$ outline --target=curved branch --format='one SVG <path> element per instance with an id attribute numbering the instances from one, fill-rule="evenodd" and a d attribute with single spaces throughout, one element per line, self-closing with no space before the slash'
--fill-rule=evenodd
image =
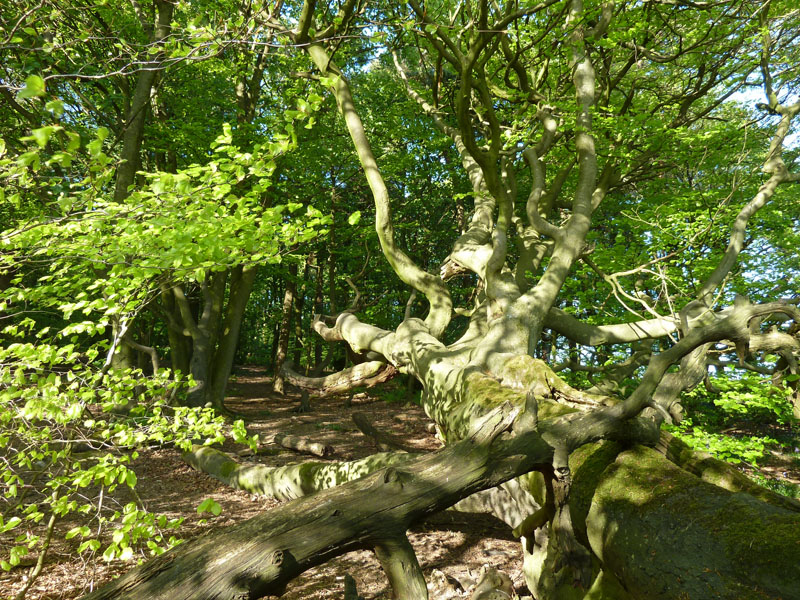
<path id="1" fill-rule="evenodd" d="M 679 323 L 676 319 L 666 317 L 633 322 L 598 326 L 585 323 L 560 309 L 553 307 L 548 312 L 544 322 L 544 326 L 582 345 L 595 346 L 611 343 L 626 343 L 648 339 L 654 339 L 665 336 L 677 330 Z"/>
<path id="2" fill-rule="evenodd" d="M 284 364 L 282 369 L 286 382 L 308 391 L 311 396 L 322 397 L 347 392 L 358 387 L 364 387 L 369 388 L 389 380 L 395 376 L 397 371 L 392 365 L 388 365 L 382 361 L 369 361 L 323 377 L 307 377 L 293 371 L 290 364 Z"/>
<path id="3" fill-rule="evenodd" d="M 131 336 L 129 331 L 126 330 L 122 337 L 122 341 L 137 351 L 147 354 L 150 357 L 154 375 L 158 372 L 160 365 L 157 350 L 153 347 L 140 344 L 134 341 Z"/>
<path id="4" fill-rule="evenodd" d="M 528 148 L 522 153 L 530 168 L 533 182 L 533 185 L 526 204 L 526 211 L 529 223 L 537 232 L 557 240 L 561 238 L 563 234 L 563 230 L 544 219 L 539 210 L 539 201 L 543 193 L 545 184 L 545 178 L 544 169 L 541 163 L 537 150 L 533 148 Z M 554 120 L 551 118 L 552 123 L 554 128 Z"/>
<path id="5" fill-rule="evenodd" d="M 755 196 L 740 211 L 733 225 L 728 245 L 720 262 L 700 288 L 696 297 L 709 307 L 714 292 L 722 283 L 734 265 L 744 245 L 746 231 L 749 220 L 755 213 L 771 200 L 780 184 L 794 181 L 794 177 L 790 174 L 782 158 L 784 140 L 789 133 L 792 121 L 800 111 L 800 101 L 788 106 L 778 104 L 777 98 L 771 88 L 768 69 L 764 67 L 764 78 L 771 109 L 782 116 L 772 139 L 766 160 L 762 168 L 763 172 L 770 174 L 768 181 L 762 185 Z M 768 30 L 764 35 L 769 38 Z"/>
<path id="6" fill-rule="evenodd" d="M 691 328 L 679 342 L 666 351 L 653 356 L 640 384 L 624 402 L 609 409 L 610 413 L 619 418 L 630 418 L 638 414 L 649 402 L 653 393 L 661 382 L 668 368 L 705 344 L 731 339 L 739 347 L 747 348 L 750 336 L 749 325 L 752 319 L 774 313 L 785 313 L 796 321 L 800 320 L 800 309 L 784 302 L 774 302 L 760 305 L 751 305 L 747 303 L 739 303 L 721 312 L 705 317 L 706 322 Z"/>
<path id="7" fill-rule="evenodd" d="M 348 83 L 342 72 L 331 61 L 328 52 L 317 42 L 305 48 L 322 75 L 335 76 L 332 90 L 352 140 L 372 193 L 376 209 L 376 229 L 383 253 L 394 270 L 403 282 L 425 294 L 430 304 L 430 310 L 425 323 L 435 337 L 440 337 L 450 321 L 452 311 L 452 301 L 448 290 L 441 278 L 426 272 L 417 266 L 395 243 L 388 190 L 378 167 L 362 122 L 356 109 Z"/>

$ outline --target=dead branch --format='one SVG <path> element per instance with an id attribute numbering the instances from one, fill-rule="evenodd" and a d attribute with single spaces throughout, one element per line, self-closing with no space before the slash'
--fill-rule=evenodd
<path id="1" fill-rule="evenodd" d="M 366 436 L 372 439 L 380 451 L 399 450 L 405 452 L 416 452 L 416 450 L 402 442 L 399 438 L 388 433 L 377 429 L 372 425 L 364 414 L 360 413 L 354 413 L 351 418 L 360 431 Z"/>
<path id="2" fill-rule="evenodd" d="M 287 449 L 320 457 L 326 458 L 334 454 L 334 449 L 332 446 L 313 441 L 309 438 L 302 436 L 275 434 L 267 437 L 263 441 L 267 443 L 275 444 Z"/>

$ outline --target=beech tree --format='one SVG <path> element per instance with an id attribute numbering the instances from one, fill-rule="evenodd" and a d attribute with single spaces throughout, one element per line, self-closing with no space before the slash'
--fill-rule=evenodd
<path id="1" fill-rule="evenodd" d="M 353 548 L 374 548 L 399 599 L 427 598 L 424 577 L 404 532 L 415 520 L 459 502 L 461 508 L 490 510 L 509 524 L 523 544 L 525 583 L 536 598 L 798 598 L 800 567 L 792 555 L 800 535 L 800 505 L 759 488 L 730 466 L 687 447 L 661 430 L 682 420 L 681 395 L 704 381 L 711 367 L 762 371 L 784 386 L 796 381 L 800 308 L 789 279 L 797 272 L 796 258 L 779 250 L 797 237 L 797 153 L 790 140 L 800 107 L 797 95 L 799 15 L 789 1 L 648 2 L 401 2 L 321 4 L 308 0 L 302 6 L 284 4 L 267 19 L 284 52 L 300 54 L 309 68 L 298 76 L 316 81 L 333 97 L 373 200 L 375 230 L 383 258 L 400 282 L 428 303 L 420 318 L 399 297 L 392 327 L 374 325 L 357 308 L 317 318 L 312 327 L 327 343 L 346 344 L 355 354 L 415 377 L 423 387 L 421 403 L 448 447 L 423 457 L 389 452 L 355 463 L 308 465 L 280 470 L 243 467 L 208 448 L 195 448 L 188 460 L 235 486 L 293 501 L 252 520 L 172 550 L 91 594 L 86 598 L 241 598 L 278 594 L 297 573 Z M 466 212 L 436 270 L 423 267 L 416 248 L 401 245 L 397 224 L 416 217 L 395 209 L 405 198 L 394 193 L 367 117 L 375 111 L 359 101 L 360 69 L 389 76 L 424 120 L 450 145 L 452 162 L 427 167 L 442 179 L 460 164 L 464 187 L 454 191 L 452 218 Z M 363 43 L 370 35 L 372 62 L 348 66 L 348 39 Z M 362 377 L 364 368 L 306 384 L 310 388 Z"/>

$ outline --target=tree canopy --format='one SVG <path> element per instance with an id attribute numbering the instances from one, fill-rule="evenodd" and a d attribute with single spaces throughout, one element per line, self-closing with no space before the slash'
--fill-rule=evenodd
<path id="1" fill-rule="evenodd" d="M 390 537 L 353 529 L 351 538 L 377 550 L 398 598 L 424 598 L 424 581 L 403 532 L 411 521 L 487 488 L 518 507 L 502 517 L 524 541 L 526 584 L 535 598 L 646 598 L 651 572 L 631 567 L 629 539 L 695 522 L 712 529 L 694 567 L 679 561 L 680 540 L 706 535 L 695 529 L 660 547 L 641 546 L 684 579 L 664 587 L 664 599 L 709 589 L 719 597 L 796 597 L 800 576 L 787 563 L 758 564 L 740 574 L 713 560 L 716 547 L 732 562 L 746 542 L 719 540 L 713 525 L 735 501 L 739 516 L 774 524 L 787 557 L 800 526 L 797 503 L 759 490 L 729 464 L 757 460 L 769 440 L 720 433 L 736 415 L 793 428 L 800 418 L 799 189 L 800 13 L 789 0 L 646 0 L 641 2 L 580 0 L 315 2 L 104 0 L 79 5 L 58 0 L 23 0 L 1 8 L 0 211 L 0 445 L 15 450 L 0 463 L 4 487 L 0 532 L 22 531 L 22 523 L 48 522 L 46 535 L 20 533 L 2 565 L 11 569 L 30 548 L 45 555 L 56 520 L 83 513 L 80 550 L 128 560 L 144 545 L 155 556 L 174 544 L 154 524 L 167 522 L 133 504 L 109 521 L 98 508 L 106 488 L 137 485 L 130 461 L 144 444 L 178 444 L 196 458 L 227 435 L 256 447 L 243 422 L 225 407 L 226 385 L 235 361 L 270 364 L 278 392 L 286 380 L 310 392 L 382 383 L 399 372 L 422 388 L 418 400 L 446 443 L 447 459 L 380 456 L 365 469 L 401 469 L 414 485 L 433 467 L 453 469 L 463 483 L 400 515 Z M 307 563 L 298 561 L 242 583 L 231 565 L 228 594 L 273 592 Z M 366 471 L 332 466 L 330 476 L 302 482 L 303 495 L 354 479 Z M 671 483 L 674 495 L 632 497 L 651 473 Z M 480 475 L 463 476 L 470 443 L 488 453 Z M 675 498 L 694 485 L 714 514 Z M 286 514 L 314 514 L 318 496 Z M 174 562 L 205 556 L 200 544 Z M 751 535 L 761 552 L 776 542 Z M 711 450 L 728 465 L 691 452 Z M 302 470 L 268 477 L 306 478 Z"/>

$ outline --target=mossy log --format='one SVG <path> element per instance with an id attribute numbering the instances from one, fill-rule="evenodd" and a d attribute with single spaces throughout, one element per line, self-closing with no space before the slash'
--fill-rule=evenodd
<path id="1" fill-rule="evenodd" d="M 377 453 L 362 459 L 344 462 L 309 461 L 280 467 L 273 467 L 257 464 L 240 464 L 225 453 L 212 447 L 195 445 L 192 450 L 184 454 L 184 460 L 195 469 L 200 470 L 229 486 L 254 494 L 273 497 L 279 500 L 292 500 L 360 478 L 382 468 L 399 465 L 409 461 L 414 456 L 404 452 L 390 453 Z"/>
<path id="2" fill-rule="evenodd" d="M 800 542 L 800 514 L 707 483 L 673 464 L 653 449 L 639 446 L 626 450 L 611 441 L 587 445 L 572 454 L 570 464 L 574 477 L 569 504 L 577 538 L 592 550 L 598 568 L 590 591 L 559 584 L 560 571 L 552 568 L 544 574 L 540 590 L 557 589 L 557 595 L 538 594 L 541 598 L 621 598 L 622 591 L 635 600 L 730 599 L 800 599 L 800 563 L 795 559 Z M 441 451 L 413 459 L 401 465 L 380 470 L 358 480 L 299 499 L 236 526 L 209 535 L 164 554 L 85 598 L 92 600 L 104 598 L 202 599 L 251 598 L 280 593 L 287 582 L 303 571 L 353 549 L 373 548 L 385 553 L 387 548 L 405 548 L 402 564 L 409 564 L 404 532 L 411 524 L 480 490 L 489 489 L 529 471 L 549 468 L 553 449 L 533 430 L 503 436 L 488 447 L 473 436 Z M 392 557 L 384 555 L 384 565 L 394 570 Z M 412 586 L 415 596 L 399 596 L 422 598 L 419 585 Z M 411 574 L 419 582 L 416 566 Z"/>
<path id="3" fill-rule="evenodd" d="M 404 533 L 413 523 L 450 506 L 472 493 L 493 487 L 529 471 L 545 466 L 552 459 L 552 450 L 534 430 L 491 444 L 498 435 L 509 428 L 515 415 L 512 410 L 495 411 L 465 440 L 439 452 L 419 457 L 397 468 L 382 469 L 363 478 L 293 501 L 247 521 L 177 547 L 86 596 L 84 600 L 116 599 L 185 600 L 229 600 L 281 594 L 287 582 L 307 569 L 351 550 L 369 548 L 376 550 L 400 599 L 427 598 L 418 567 L 408 561 L 413 556 Z M 398 577 L 401 570 L 409 577 Z"/>
<path id="4" fill-rule="evenodd" d="M 605 570 L 614 574 L 632 598 L 644 600 L 714 599 L 727 600 L 767 599 L 800 600 L 800 562 L 796 559 L 800 544 L 800 513 L 764 503 L 745 493 L 733 493 L 701 480 L 666 460 L 655 450 L 640 445 L 619 454 L 612 448 L 588 447 L 576 453 L 574 459 L 577 469 L 572 498 L 572 513 L 585 528 L 586 541 Z M 596 478 L 597 470 L 609 458 L 613 458 Z"/>

